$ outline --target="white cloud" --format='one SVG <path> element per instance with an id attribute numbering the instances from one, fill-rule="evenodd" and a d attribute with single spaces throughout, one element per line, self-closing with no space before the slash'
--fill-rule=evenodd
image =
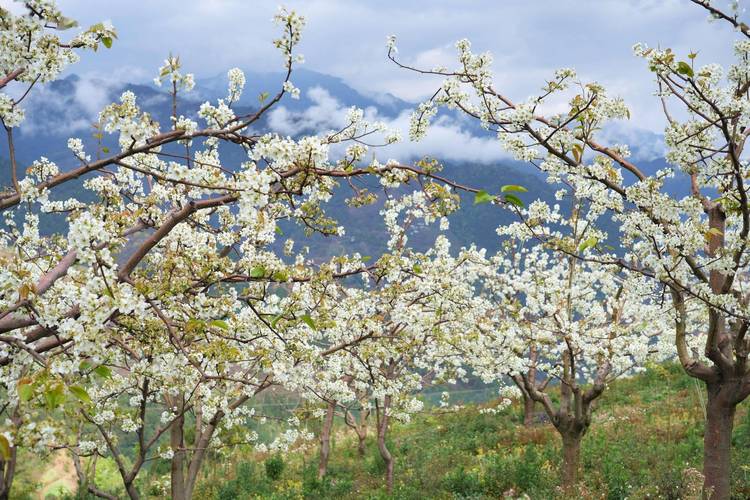
<path id="1" fill-rule="evenodd" d="M 680 0 L 542 0 L 534 1 L 510 0 L 501 2 L 436 0 L 407 2 L 392 0 L 288 0 L 284 2 L 309 18 L 300 49 L 306 56 L 308 68 L 340 77 L 356 89 L 371 94 L 392 94 L 408 100 L 418 100 L 433 92 L 440 80 L 398 69 L 385 57 L 385 36 L 396 33 L 403 60 L 430 68 L 439 63 L 454 66 L 454 41 L 469 37 L 476 51 L 490 50 L 495 56 L 494 68 L 499 88 L 518 102 L 537 92 L 548 75 L 558 67 L 575 67 L 584 78 L 597 81 L 627 99 L 638 127 L 660 132 L 664 123 L 653 95 L 653 78 L 643 62 L 630 54 L 633 43 L 643 41 L 653 46 L 672 47 L 678 55 L 700 49 L 699 63 L 716 62 L 726 64 L 731 58 L 730 42 L 736 35 L 722 23 L 708 23 L 704 9 Z M 84 26 L 110 17 L 120 36 L 111 50 L 83 55 L 82 69 L 113 72 L 124 65 L 143 69 L 131 78 L 151 75 L 170 51 L 181 56 L 187 71 L 193 71 L 200 77 L 215 75 L 234 65 L 256 71 L 281 70 L 281 58 L 270 42 L 278 33 L 270 21 L 279 0 L 259 0 L 251 2 L 237 0 L 133 2 L 107 2 L 92 10 L 90 0 L 59 0 L 60 6 Z"/>
<path id="2" fill-rule="evenodd" d="M 307 95 L 313 104 L 301 112 L 291 112 L 284 106 L 274 108 L 269 117 L 269 125 L 276 131 L 285 135 L 295 135 L 305 131 L 317 131 L 327 129 L 340 129 L 346 125 L 345 111 L 341 104 L 326 90 L 321 87 L 317 86 L 308 90 Z"/>
<path id="3" fill-rule="evenodd" d="M 99 113 L 105 106 L 111 102 L 111 94 L 116 85 L 114 81 L 107 81 L 86 75 L 53 84 L 37 85 L 21 105 L 27 110 L 25 119 L 20 129 L 23 134 L 28 135 L 41 133 L 59 135 L 71 135 L 91 129 L 92 123 L 96 121 Z M 72 93 L 66 86 L 59 90 L 56 85 L 63 85 L 67 83 L 73 86 Z"/>
<path id="4" fill-rule="evenodd" d="M 405 140 L 376 151 L 377 155 L 389 158 L 393 157 L 402 161 L 427 156 L 446 161 L 466 161 L 487 163 L 507 157 L 497 140 L 491 137 L 476 137 L 449 116 L 443 115 L 434 122 L 426 137 L 417 143 Z M 307 96 L 313 104 L 302 112 L 293 112 L 282 106 L 272 110 L 269 119 L 269 125 L 276 131 L 285 135 L 294 135 L 304 132 L 317 132 L 343 128 L 346 124 L 346 114 L 348 109 L 321 87 L 314 87 L 308 91 Z M 395 118 L 382 117 L 375 108 L 370 107 L 365 110 L 365 118 L 370 121 L 382 121 L 391 129 L 399 131 L 404 138 L 408 137 L 410 112 L 405 111 Z"/>
<path id="5" fill-rule="evenodd" d="M 489 163 L 511 158 L 501 147 L 499 141 L 490 134 L 478 136 L 452 115 L 442 114 L 434 121 L 425 137 L 419 143 L 407 140 L 411 112 L 405 111 L 393 119 L 380 115 L 377 109 L 370 107 L 365 110 L 365 118 L 370 121 L 382 121 L 389 128 L 400 132 L 404 140 L 375 152 L 380 157 L 393 158 L 403 161 L 428 156 L 443 161 Z M 269 124 L 273 130 L 281 134 L 293 136 L 305 132 L 316 133 L 345 127 L 348 108 L 344 106 L 323 87 L 314 87 L 306 93 L 313 105 L 300 112 L 292 111 L 283 106 L 277 107 L 270 113 Z M 664 144 L 662 136 L 647 130 L 634 128 L 625 122 L 614 122 L 600 132 L 599 137 L 605 144 L 628 144 L 635 160 L 648 161 L 663 158 Z"/>

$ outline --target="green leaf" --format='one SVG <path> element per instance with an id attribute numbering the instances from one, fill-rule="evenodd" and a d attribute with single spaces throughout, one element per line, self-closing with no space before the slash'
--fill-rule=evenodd
<path id="1" fill-rule="evenodd" d="M 415 263 L 412 268 L 413 272 L 417 274 L 421 274 L 422 273 L 422 269 L 420 265 Z"/>
<path id="2" fill-rule="evenodd" d="M 587 239 L 579 245 L 579 252 L 583 252 L 588 249 L 594 247 L 598 244 L 598 239 L 595 237 L 590 237 Z"/>
<path id="3" fill-rule="evenodd" d="M 89 361 L 83 360 L 79 365 L 79 371 L 83 371 L 82 372 L 90 369 L 92 365 L 91 364 Z"/>
<path id="4" fill-rule="evenodd" d="M 11 449 L 10 444 L 7 438 L 2 434 L 0 434 L 0 453 L 5 461 L 9 461 L 11 458 Z"/>
<path id="5" fill-rule="evenodd" d="M 483 190 L 480 190 L 475 194 L 474 205 L 476 205 L 485 203 L 490 202 L 496 199 L 496 197 Z"/>
<path id="6" fill-rule="evenodd" d="M 275 231 L 277 235 L 283 236 L 284 234 L 281 228 L 277 225 L 275 227 Z"/>
<path id="7" fill-rule="evenodd" d="M 102 147 L 102 152 L 105 153 L 109 153 L 110 151 L 111 150 L 107 147 Z"/>
<path id="8" fill-rule="evenodd" d="M 189 333 L 200 332 L 204 332 L 206 325 L 204 321 L 198 319 L 192 318 L 185 322 L 185 331 Z"/>
<path id="9" fill-rule="evenodd" d="M 30 378 L 24 378 L 18 381 L 17 389 L 20 400 L 24 402 L 29 401 L 33 396 L 34 392 L 32 382 Z"/>
<path id="10" fill-rule="evenodd" d="M 583 151 L 584 149 L 582 144 L 576 143 L 575 145 L 574 143 L 572 150 L 574 158 L 577 163 L 580 163 L 582 158 Z"/>
<path id="11" fill-rule="evenodd" d="M 112 373 L 109 367 L 108 367 L 104 365 L 100 365 L 95 368 L 94 368 L 93 372 L 101 378 L 110 379 L 112 378 Z"/>
<path id="12" fill-rule="evenodd" d="M 256 265 L 258 266 L 253 267 L 250 272 L 250 277 L 253 278 L 261 278 L 265 276 L 266 272 L 266 271 L 265 267 L 261 265 Z"/>
<path id="13" fill-rule="evenodd" d="M 267 92 L 263 92 L 259 94 L 258 99 L 260 103 L 262 103 L 269 97 L 269 93 Z"/>
<path id="14" fill-rule="evenodd" d="M 228 331 L 229 327 L 226 321 L 222 320 L 214 320 L 210 322 L 210 325 L 217 327 L 226 331 L 227 329 Z"/>
<path id="15" fill-rule="evenodd" d="M 278 270 L 280 271 L 275 271 L 272 276 L 273 280 L 276 281 L 281 282 L 285 282 L 288 280 L 289 276 L 287 272 L 282 270 Z"/>
<path id="16" fill-rule="evenodd" d="M 283 318 L 282 314 L 278 314 L 271 320 L 270 324 L 271 328 L 275 328 L 279 320 Z"/>
<path id="17" fill-rule="evenodd" d="M 111 37 L 103 37 L 102 40 L 103 45 L 107 48 L 111 48 L 113 42 Z"/>
<path id="18" fill-rule="evenodd" d="M 677 68 L 677 72 L 688 77 L 693 78 L 694 74 L 692 67 L 687 63 L 683 61 L 679 61 L 678 64 Z"/>
<path id="19" fill-rule="evenodd" d="M 63 403 L 65 399 L 65 395 L 64 388 L 62 384 L 56 384 L 56 385 L 48 389 L 44 392 L 44 396 L 45 402 L 49 410 L 55 409 Z"/>
<path id="20" fill-rule="evenodd" d="M 76 20 L 72 19 L 62 16 L 57 19 L 57 30 L 67 30 L 78 26 L 78 22 Z"/>
<path id="21" fill-rule="evenodd" d="M 528 191 L 525 187 L 518 185 L 503 185 L 501 188 L 501 192 L 505 193 L 508 192 L 528 192 Z"/>
<path id="22" fill-rule="evenodd" d="M 365 263 L 371 260 L 372 258 L 371 256 L 367 255 L 363 256 L 362 256 L 360 260 L 364 263 Z"/>
<path id="23" fill-rule="evenodd" d="M 520 208 L 522 208 L 525 206 L 522 200 L 516 196 L 512 194 L 506 194 L 504 197 L 505 202 L 508 203 L 512 204 Z"/>
<path id="24" fill-rule="evenodd" d="M 69 386 L 68 391 L 81 401 L 85 403 L 93 403 L 89 395 L 85 389 L 79 386 Z"/>
<path id="25" fill-rule="evenodd" d="M 317 329 L 314 321 L 309 314 L 305 314 L 300 317 L 300 318 L 303 322 L 307 324 L 311 329 L 315 330 Z"/>

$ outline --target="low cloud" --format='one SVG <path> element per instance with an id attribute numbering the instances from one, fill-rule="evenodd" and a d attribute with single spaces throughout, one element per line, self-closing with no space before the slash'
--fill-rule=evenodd
<path id="1" fill-rule="evenodd" d="M 490 163 L 510 159 L 510 155 L 503 150 L 498 140 L 491 134 L 479 135 L 463 121 L 450 114 L 441 114 L 432 124 L 426 136 L 419 142 L 409 141 L 408 136 L 411 111 L 404 111 L 394 118 L 383 117 L 374 106 L 365 110 L 365 119 L 372 121 L 382 121 L 391 129 L 399 132 L 403 138 L 401 142 L 384 147 L 377 154 L 382 157 L 406 161 L 427 156 L 443 161 Z M 269 126 L 280 134 L 294 136 L 305 132 L 309 133 L 340 129 L 346 125 L 346 115 L 349 108 L 343 105 L 325 89 L 319 86 L 310 89 L 306 95 L 313 104 L 301 112 L 292 111 L 283 106 L 274 109 L 269 116 Z M 614 124 L 602 131 L 600 138 L 607 143 L 629 144 L 635 160 L 652 160 L 663 157 L 664 150 L 663 137 L 652 132 L 636 129 L 620 124 Z"/>
<path id="2" fill-rule="evenodd" d="M 111 74 L 107 79 L 94 74 L 83 75 L 73 75 L 51 84 L 36 86 L 22 103 L 22 107 L 26 110 L 26 119 L 19 128 L 24 135 L 40 134 L 57 135 L 73 135 L 82 131 L 91 129 L 91 125 L 98 119 L 99 112 L 116 98 L 114 94 L 125 82 Z"/>

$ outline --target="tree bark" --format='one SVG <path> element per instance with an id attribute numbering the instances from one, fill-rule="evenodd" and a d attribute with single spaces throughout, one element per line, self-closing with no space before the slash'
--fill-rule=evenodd
<path id="1" fill-rule="evenodd" d="M 15 473 L 16 459 L 16 454 L 17 450 L 15 446 L 10 447 L 11 454 L 8 461 L 0 460 L 0 500 L 7 500 L 9 497 Z"/>
<path id="2" fill-rule="evenodd" d="M 393 492 L 394 474 L 394 459 L 387 446 L 386 441 L 388 426 L 388 422 L 389 418 L 387 413 L 390 406 L 391 398 L 390 394 L 384 397 L 382 411 L 379 411 L 380 420 L 378 427 L 378 436 L 377 440 L 380 453 L 386 465 L 386 489 L 389 494 Z"/>
<path id="3" fill-rule="evenodd" d="M 365 432 L 357 434 L 358 438 L 358 454 L 360 458 L 364 457 L 366 453 L 366 430 Z"/>
<path id="4" fill-rule="evenodd" d="M 324 478 L 327 472 L 330 450 L 330 441 L 331 431 L 334 419 L 334 413 L 336 406 L 336 401 L 329 401 L 327 407 L 327 409 L 321 430 L 320 437 L 320 453 L 318 471 L 318 481 Z"/>
<path id="5" fill-rule="evenodd" d="M 731 441 L 736 405 L 728 393 L 732 390 L 725 384 L 707 384 L 707 396 L 706 419 L 704 438 L 704 462 L 703 473 L 705 478 L 704 487 L 705 491 L 711 500 L 724 500 L 730 498 L 731 458 Z"/>
<path id="6" fill-rule="evenodd" d="M 170 444 L 173 454 L 171 461 L 171 494 L 173 500 L 187 500 L 185 488 L 185 473 L 184 469 L 186 456 L 185 457 L 184 434 L 184 414 L 182 414 L 182 408 L 179 407 L 180 415 L 173 421 L 170 428 Z"/>
<path id="7" fill-rule="evenodd" d="M 583 435 L 575 432 L 562 433 L 563 449 L 563 460 L 561 474 L 562 485 L 565 490 L 572 488 L 578 482 L 578 474 L 580 466 L 580 448 Z"/>
<path id="8" fill-rule="evenodd" d="M 367 421 L 370 414 L 370 410 L 363 407 L 360 411 L 359 418 L 358 422 L 356 422 L 355 429 L 358 439 L 358 453 L 361 459 L 365 456 L 366 452 Z"/>
<path id="9" fill-rule="evenodd" d="M 524 411 L 523 424 L 525 427 L 529 427 L 533 425 L 534 412 L 535 408 L 535 402 L 530 396 L 529 398 L 525 394 L 523 398 L 524 402 Z"/>

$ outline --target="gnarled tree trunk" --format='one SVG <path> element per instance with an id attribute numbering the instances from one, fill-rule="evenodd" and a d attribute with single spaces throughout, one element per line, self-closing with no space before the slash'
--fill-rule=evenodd
<path id="1" fill-rule="evenodd" d="M 713 500 L 724 500 L 730 498 L 731 460 L 731 442 L 736 406 L 736 397 L 738 384 L 726 383 L 707 384 L 707 395 L 706 418 L 704 437 L 704 464 L 703 473 L 705 478 L 704 487 L 706 494 Z"/>
<path id="2" fill-rule="evenodd" d="M 580 432 L 572 431 L 561 434 L 562 438 L 563 458 L 561 470 L 561 480 L 563 488 L 568 489 L 572 488 L 578 481 L 578 476 L 580 468 L 580 451 L 582 438 L 585 432 Z"/>

